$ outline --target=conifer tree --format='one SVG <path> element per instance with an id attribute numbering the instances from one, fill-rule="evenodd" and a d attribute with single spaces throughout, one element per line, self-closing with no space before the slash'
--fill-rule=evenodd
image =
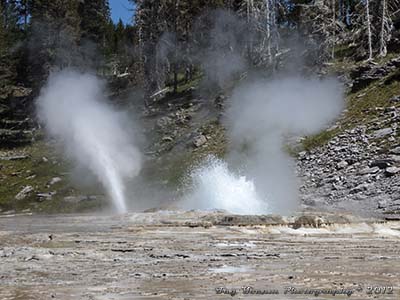
<path id="1" fill-rule="evenodd" d="M 14 55 L 10 51 L 17 43 L 21 37 L 18 25 L 18 19 L 17 6 L 15 1 L 10 1 L 0 0 L 0 88 L 8 84 L 12 84 L 15 80 L 16 76 L 15 72 L 16 62 Z"/>
<path id="2" fill-rule="evenodd" d="M 40 82 L 46 77 L 49 71 L 53 66 L 62 67 L 77 65 L 78 47 L 80 36 L 80 30 L 79 26 L 80 22 L 78 11 L 79 0 L 71 0 L 67 1 L 59 0 L 34 0 L 31 5 L 31 26 L 29 48 L 31 49 L 32 75 Z"/>
<path id="3" fill-rule="evenodd" d="M 106 51 L 107 43 L 107 36 L 108 28 L 111 19 L 110 14 L 110 10 L 108 0 L 84 0 L 80 1 L 79 10 L 79 14 L 81 21 L 80 26 L 82 38 L 89 40 L 99 46 L 101 50 Z"/>

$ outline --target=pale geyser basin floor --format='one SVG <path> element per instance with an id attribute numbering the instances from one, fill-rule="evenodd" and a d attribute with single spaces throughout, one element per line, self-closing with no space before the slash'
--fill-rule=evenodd
<path id="1" fill-rule="evenodd" d="M 8 216 L 0 216 L 0 299 L 93 299 L 233 299 L 230 295 L 216 295 L 215 288 L 222 287 L 239 290 L 234 299 L 349 299 L 348 296 L 310 295 L 283 295 L 285 287 L 332 289 L 349 289 L 354 291 L 350 299 L 400 299 L 400 223 L 363 220 L 348 216 L 330 215 L 304 218 L 258 217 L 237 217 L 218 212 L 193 212 L 167 212 L 137 213 L 118 216 L 94 215 Z M 275 289 L 279 291 L 278 295 L 243 295 L 239 289 L 244 286 L 251 286 L 258 290 Z M 394 288 L 393 294 L 369 295 L 365 292 L 368 286 L 388 286 Z"/>

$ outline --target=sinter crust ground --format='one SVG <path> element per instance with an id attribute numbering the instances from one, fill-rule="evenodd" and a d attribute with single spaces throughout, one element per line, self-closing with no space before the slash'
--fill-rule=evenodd
<path id="1" fill-rule="evenodd" d="M 400 223 L 357 219 L 349 216 L 329 215 L 312 215 L 290 218 L 275 216 L 237 217 L 218 212 L 155 212 L 117 216 L 63 215 L 41 216 L 0 216 L 0 299 L 205 299 L 231 299 L 231 295 L 216 295 L 215 288 L 239 289 L 244 286 L 250 286 L 260 290 L 277 289 L 281 293 L 277 295 L 243 295 L 240 290 L 234 297 L 238 299 L 345 299 L 349 296 L 305 295 L 283 295 L 284 289 L 291 286 L 299 288 L 346 289 L 354 291 L 350 299 L 373 299 L 365 292 L 368 286 L 393 286 L 394 294 L 376 295 L 376 299 L 400 299 Z"/>

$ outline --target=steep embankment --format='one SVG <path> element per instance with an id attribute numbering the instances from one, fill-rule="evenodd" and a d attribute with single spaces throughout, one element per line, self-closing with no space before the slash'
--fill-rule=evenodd
<path id="1" fill-rule="evenodd" d="M 347 210 L 364 215 L 383 215 L 387 218 L 398 218 L 400 211 L 400 187 L 398 183 L 400 172 L 400 132 L 398 127 L 400 120 L 400 57 L 379 64 L 367 63 L 347 70 L 349 87 L 349 93 L 347 99 L 347 107 L 341 119 L 331 128 L 314 137 L 308 138 L 304 141 L 306 150 L 299 153 L 298 171 L 304 180 L 301 189 L 302 201 L 306 207 Z"/>
<path id="2" fill-rule="evenodd" d="M 298 154 L 298 172 L 302 180 L 301 197 L 305 209 L 349 210 L 362 215 L 384 215 L 393 219 L 400 214 L 400 188 L 397 183 L 400 175 L 400 142 L 398 126 L 400 109 L 400 58 L 392 57 L 378 63 L 362 63 L 358 65 L 336 61 L 332 67 L 345 76 L 348 86 L 347 107 L 339 121 L 329 129 L 315 136 L 304 139 Z M 142 124 L 144 140 L 143 149 L 146 159 L 140 182 L 132 182 L 129 186 L 133 195 L 153 199 L 140 206 L 135 205 L 136 209 L 165 206 L 176 196 L 175 192 L 184 179 L 188 169 L 208 154 L 224 155 L 227 142 L 220 120 L 224 104 L 224 96 L 217 94 L 204 94 L 199 87 L 199 77 L 193 81 L 180 86 L 178 95 L 162 95 L 146 108 L 134 104 Z M 0 150 L 0 211 L 20 210 L 44 212 L 65 212 L 90 210 L 108 206 L 100 187 L 84 184 L 93 183 L 88 176 L 72 174 L 67 162 L 57 155 L 53 144 L 43 140 L 27 146 Z M 124 98 L 132 105 L 132 95 L 126 91 Z"/>

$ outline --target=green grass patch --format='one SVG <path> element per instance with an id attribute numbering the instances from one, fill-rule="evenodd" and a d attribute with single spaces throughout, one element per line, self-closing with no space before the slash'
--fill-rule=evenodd
<path id="1" fill-rule="evenodd" d="M 377 118 L 379 113 L 378 108 L 383 108 L 396 105 L 388 100 L 394 96 L 400 94 L 400 83 L 398 79 L 400 71 L 397 70 L 377 81 L 372 83 L 365 88 L 355 93 L 349 93 L 346 97 L 346 112 L 339 121 L 340 126 L 332 131 L 325 130 L 313 136 L 306 137 L 301 144 L 306 151 L 324 145 L 335 136 L 339 134 L 344 130 L 353 128 L 358 125 L 367 124 Z M 355 64 L 351 66 L 347 65 L 345 61 L 337 61 L 333 67 L 334 70 L 349 71 L 350 66 L 354 68 Z M 381 64 L 388 61 L 397 55 L 392 54 L 392 55 L 380 59 Z"/>
<path id="2" fill-rule="evenodd" d="M 72 185 L 69 179 L 69 175 L 64 172 L 72 167 L 57 154 L 55 150 L 43 141 L 42 141 L 26 147 L 13 149 L 11 155 L 27 155 L 27 159 L 7 161 L 0 161 L 0 208 L 2 212 L 12 210 L 18 212 L 28 210 L 33 212 L 54 213 L 82 212 L 92 210 L 99 207 L 102 203 L 95 200 L 83 201 L 76 203 L 65 202 L 63 197 L 86 194 Z M 18 193 L 26 186 L 31 186 L 34 190 L 21 200 L 15 198 Z M 48 193 L 51 192 L 56 192 L 51 199 L 41 199 L 36 195 L 39 193 Z M 49 183 L 55 177 L 61 177 L 61 181 L 50 186 Z"/>
<path id="3" fill-rule="evenodd" d="M 337 129 L 323 131 L 315 135 L 307 137 L 303 140 L 302 144 L 305 150 L 309 151 L 310 150 L 317 147 L 325 145 L 328 142 L 341 131 L 340 130 L 339 128 L 335 128 Z"/>
<path id="4" fill-rule="evenodd" d="M 348 103 L 347 107 L 348 111 L 342 121 L 345 128 L 350 128 L 363 123 L 367 123 L 377 117 L 378 111 L 375 109 L 381 107 L 383 108 L 395 105 L 389 101 L 392 97 L 399 94 L 400 88 L 400 81 L 394 81 L 387 85 L 384 83 L 385 79 L 381 80 L 373 83 L 366 88 L 354 94 L 350 94 L 348 97 Z"/>

